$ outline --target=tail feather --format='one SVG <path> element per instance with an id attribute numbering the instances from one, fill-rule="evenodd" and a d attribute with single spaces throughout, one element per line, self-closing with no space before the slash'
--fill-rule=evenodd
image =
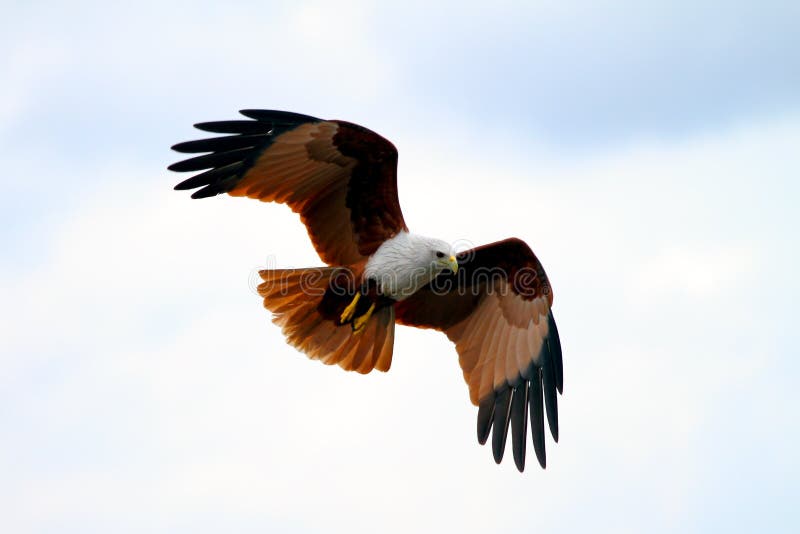
<path id="1" fill-rule="evenodd" d="M 390 367 L 392 358 L 394 337 L 394 314 L 392 309 L 392 313 L 380 315 L 378 318 L 379 324 L 378 335 L 381 336 L 380 341 L 376 340 L 375 348 L 373 351 L 373 359 L 375 362 L 375 368 L 381 371 L 388 371 Z"/>
<path id="2" fill-rule="evenodd" d="M 368 372 L 363 369 L 373 369 L 374 363 L 370 366 L 370 360 L 366 357 L 372 353 L 375 340 L 375 332 L 377 325 L 377 321 L 370 321 L 359 335 L 362 338 L 358 344 L 356 350 L 352 352 L 352 359 L 349 365 L 359 372 Z"/>
<path id="3" fill-rule="evenodd" d="M 327 267 L 323 268 L 266 270 L 258 272 L 264 282 L 258 286 L 258 292 L 264 299 L 264 306 L 273 313 L 273 322 L 280 326 L 287 342 L 313 359 L 317 359 L 328 365 L 337 364 L 345 370 L 354 370 L 360 373 L 368 373 L 374 369 L 387 372 L 391 365 L 394 334 L 394 309 L 390 306 L 376 310 L 361 332 L 354 333 L 349 324 L 340 325 L 336 317 L 324 316 L 320 310 L 320 303 L 337 268 Z"/>

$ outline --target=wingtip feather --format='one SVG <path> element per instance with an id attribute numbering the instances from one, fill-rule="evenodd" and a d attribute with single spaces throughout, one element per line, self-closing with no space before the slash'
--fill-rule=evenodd
<path id="1" fill-rule="evenodd" d="M 555 384 L 553 365 L 546 361 L 542 369 L 542 381 L 545 403 L 545 410 L 547 414 L 547 419 L 551 434 L 555 442 L 558 442 L 559 433 L 558 418 L 557 396 Z"/>
<path id="2" fill-rule="evenodd" d="M 477 437 L 479 444 L 484 445 L 488 439 L 490 433 L 494 415 L 495 407 L 495 398 L 493 394 L 482 400 L 479 405 L 479 409 L 477 419 Z"/>
<path id="3" fill-rule="evenodd" d="M 524 471 L 526 457 L 527 427 L 528 423 L 527 418 L 529 386 L 527 381 L 524 381 L 512 390 L 511 414 L 512 450 L 516 467 L 520 472 Z"/>
<path id="4" fill-rule="evenodd" d="M 511 392 L 510 388 L 506 388 L 497 393 L 495 403 L 495 414 L 494 421 L 492 425 L 492 447 L 494 459 L 497 464 L 501 463 L 504 455 L 510 419 L 509 417 L 511 396 Z"/>
<path id="5" fill-rule="evenodd" d="M 532 441 L 537 459 L 542 469 L 546 468 L 546 456 L 544 426 L 544 415 L 542 387 L 541 382 L 540 369 L 538 369 L 531 381 L 531 389 L 529 393 L 529 409 L 531 428 Z"/>

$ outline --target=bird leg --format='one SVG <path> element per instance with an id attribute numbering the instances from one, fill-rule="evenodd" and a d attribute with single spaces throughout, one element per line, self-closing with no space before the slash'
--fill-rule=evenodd
<path id="1" fill-rule="evenodd" d="M 362 315 L 356 318 L 352 323 L 352 328 L 354 333 L 360 332 L 365 326 L 369 320 L 375 308 L 375 304 L 373 302 L 366 312 Z"/>
<path id="2" fill-rule="evenodd" d="M 345 308 L 340 317 L 340 323 L 344 324 L 350 320 L 351 320 L 354 314 L 361 295 L 360 293 L 356 293 L 355 296 L 349 305 Z"/>

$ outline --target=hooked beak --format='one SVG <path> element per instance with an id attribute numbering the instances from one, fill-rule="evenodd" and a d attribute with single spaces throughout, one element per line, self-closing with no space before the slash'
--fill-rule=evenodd
<path id="1" fill-rule="evenodd" d="M 449 266 L 450 270 L 454 273 L 457 273 L 458 269 L 458 263 L 455 256 L 451 255 L 449 258 Z"/>

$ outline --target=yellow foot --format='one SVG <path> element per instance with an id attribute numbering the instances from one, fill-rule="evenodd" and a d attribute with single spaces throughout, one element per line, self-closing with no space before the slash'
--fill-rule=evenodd
<path id="1" fill-rule="evenodd" d="M 351 303 L 345 308 L 340 317 L 340 323 L 343 324 L 350 320 L 353 316 L 360 298 L 360 293 L 356 293 L 356 294 Z"/>
<path id="2" fill-rule="evenodd" d="M 354 320 L 352 324 L 353 333 L 357 333 L 363 330 L 363 329 L 368 322 L 375 308 L 374 302 L 365 313 Z"/>

